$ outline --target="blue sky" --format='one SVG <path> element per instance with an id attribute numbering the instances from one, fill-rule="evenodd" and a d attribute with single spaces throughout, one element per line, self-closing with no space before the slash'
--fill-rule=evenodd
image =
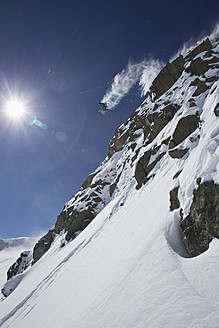
<path id="1" fill-rule="evenodd" d="M 0 149 L 1 156 L 0 167 L 0 203 L 1 207 L 0 222 L 0 239 L 39 234 L 53 226 L 64 205 L 79 189 L 85 179 L 104 159 L 108 152 L 108 144 L 115 131 L 144 100 L 137 81 L 126 96 L 104 117 L 98 112 L 98 103 L 110 89 L 114 77 L 127 67 L 128 63 L 140 63 L 151 58 L 160 62 L 167 62 L 186 41 L 198 39 L 211 32 L 219 19 L 219 3 L 215 0 L 199 0 L 179 2 L 173 1 L 136 1 L 42 0 L 1 0 L 0 5 Z M 5 100 L 16 95 L 26 101 L 27 118 L 20 122 L 9 122 L 3 113 L 3 104 Z M 48 129 L 42 129 L 35 125 L 30 125 L 28 120 L 36 116 Z"/>

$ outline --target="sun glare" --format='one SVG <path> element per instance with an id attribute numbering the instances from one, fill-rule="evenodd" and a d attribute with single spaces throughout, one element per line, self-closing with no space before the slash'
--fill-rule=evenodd
<path id="1" fill-rule="evenodd" d="M 17 100 L 12 100 L 8 102 L 6 106 L 6 110 L 7 116 L 14 120 L 17 120 L 22 118 L 25 112 L 25 107 L 23 103 L 21 101 Z"/>

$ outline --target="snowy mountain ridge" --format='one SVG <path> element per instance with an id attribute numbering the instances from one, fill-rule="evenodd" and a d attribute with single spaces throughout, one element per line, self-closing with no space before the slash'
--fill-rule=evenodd
<path id="1" fill-rule="evenodd" d="M 0 240 L 0 251 L 4 250 L 5 249 L 17 247 L 20 248 L 27 248 L 32 247 L 37 238 L 25 237 L 21 237 L 19 238 L 1 239 Z"/>
<path id="2" fill-rule="evenodd" d="M 0 305 L 1 309 L 0 326 L 5 327 L 28 327 L 28 321 L 35 327 L 57 327 L 63 324 L 68 327 L 203 327 L 217 327 L 219 318 L 218 309 L 219 302 L 218 277 L 219 199 L 219 85 L 218 80 L 219 64 L 219 50 L 218 39 L 212 40 L 206 39 L 190 52 L 179 56 L 163 68 L 152 84 L 145 102 L 116 130 L 114 138 L 110 141 L 108 156 L 98 168 L 86 179 L 78 193 L 65 205 L 54 226 L 34 247 L 32 256 L 24 272 L 16 265 L 16 270 L 11 269 L 11 276 L 2 289 L 4 295 L 8 297 Z M 44 312 L 44 306 L 51 309 L 53 316 L 49 317 Z"/>

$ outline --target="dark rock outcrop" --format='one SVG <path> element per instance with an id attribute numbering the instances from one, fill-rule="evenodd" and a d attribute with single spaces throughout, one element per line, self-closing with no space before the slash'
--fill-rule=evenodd
<path id="1" fill-rule="evenodd" d="M 181 170 L 177 172 L 173 177 L 173 179 L 177 179 L 181 173 L 183 171 Z"/>
<path id="2" fill-rule="evenodd" d="M 149 91 L 149 95 L 150 97 L 153 101 L 157 99 L 173 86 L 173 85 L 178 79 L 181 75 L 183 71 L 185 62 L 182 55 L 178 56 L 173 62 L 167 64 L 161 71 L 158 75 L 153 82 L 151 87 Z"/>
<path id="3" fill-rule="evenodd" d="M 199 54 L 205 51 L 210 51 L 212 49 L 212 45 L 208 38 L 207 38 L 201 43 L 185 57 L 188 58 L 193 58 Z M 210 53 L 209 55 L 211 55 Z"/>
<path id="4" fill-rule="evenodd" d="M 193 191 L 193 201 L 191 206 L 189 215 L 183 219 L 183 214 L 181 214 L 181 221 L 180 225 L 184 236 L 183 242 L 190 256 L 195 256 L 199 255 L 205 251 L 209 248 L 209 244 L 213 238 L 219 238 L 219 186 L 212 181 L 208 181 L 203 183 L 199 185 L 198 189 Z"/>
<path id="5" fill-rule="evenodd" d="M 208 60 L 208 64 L 218 64 L 219 60 L 218 58 L 213 56 L 212 58 Z M 212 66 L 216 68 L 218 66 L 219 65 L 214 65 Z"/>
<path id="6" fill-rule="evenodd" d="M 67 211 L 62 211 L 60 215 L 57 218 L 57 220 L 55 226 L 55 231 L 58 235 L 63 229 L 66 233 L 67 232 L 65 239 L 68 241 L 75 238 L 77 234 L 78 231 L 80 231 L 84 230 L 87 225 L 94 219 L 95 215 L 95 211 L 91 207 L 86 210 L 81 211 L 73 210 L 71 208 Z"/>
<path id="7" fill-rule="evenodd" d="M 186 72 L 190 73 L 192 75 L 197 75 L 199 76 L 204 74 L 208 71 L 210 67 L 207 62 L 203 60 L 199 57 L 197 58 L 191 62 L 190 66 L 186 69 Z"/>
<path id="8" fill-rule="evenodd" d="M 122 131 L 122 129 L 116 129 L 115 131 L 115 135 L 112 139 L 109 144 L 109 149 L 108 156 L 109 160 L 113 155 L 114 153 L 119 151 L 122 150 L 124 144 L 129 136 L 130 135 L 126 132 Z"/>
<path id="9" fill-rule="evenodd" d="M 197 129 L 200 121 L 199 118 L 195 115 L 188 115 L 188 116 L 181 118 L 177 124 L 177 125 L 173 134 L 173 136 L 171 140 L 170 141 L 169 147 L 170 149 L 174 148 L 187 138 L 187 137 Z"/>
<path id="10" fill-rule="evenodd" d="M 206 84 L 198 78 L 197 78 L 189 85 L 192 86 L 197 86 L 197 88 L 195 92 L 194 92 L 192 96 L 194 96 L 192 97 L 198 96 L 202 93 L 206 91 L 208 88 Z"/>
<path id="11" fill-rule="evenodd" d="M 180 203 L 178 197 L 178 193 L 179 187 L 180 186 L 176 187 L 170 191 L 170 210 L 172 211 L 179 208 L 180 207 Z"/>
<path id="12" fill-rule="evenodd" d="M 135 173 L 135 178 L 137 182 L 137 186 L 136 189 L 140 189 L 141 188 L 143 184 L 147 183 L 147 181 L 149 181 L 151 177 L 148 177 L 149 174 L 155 166 L 161 159 L 165 154 L 165 152 L 160 153 L 153 162 L 149 164 L 150 159 L 152 154 L 152 151 L 150 150 L 146 152 L 145 153 L 139 160 L 136 166 Z"/>
<path id="13" fill-rule="evenodd" d="M 147 144 L 154 140 L 159 133 L 168 123 L 172 119 L 179 108 L 176 104 L 170 104 L 166 106 L 159 112 L 157 112 L 149 114 L 145 118 L 145 123 L 143 129 L 144 135 L 144 139 L 147 140 Z"/>
<path id="14" fill-rule="evenodd" d="M 136 166 L 135 173 L 135 178 L 137 182 L 139 187 L 146 181 L 147 176 L 149 172 L 147 170 L 148 164 L 150 160 L 151 154 L 151 150 L 147 151 L 146 151 L 142 157 L 139 160 Z"/>
<path id="15" fill-rule="evenodd" d="M 172 149 L 174 150 L 170 150 L 169 153 L 170 157 L 172 157 L 174 159 L 179 159 L 183 157 L 188 151 L 190 149 Z"/>
<path id="16" fill-rule="evenodd" d="M 47 252 L 51 245 L 54 240 L 56 234 L 55 234 L 54 230 L 49 230 L 48 233 L 43 236 L 37 243 L 34 247 L 33 252 L 33 260 L 32 264 L 36 263 L 44 254 L 45 253 Z"/>
<path id="17" fill-rule="evenodd" d="M 115 183 L 111 184 L 109 189 L 110 195 L 111 198 L 116 188 L 117 184 L 118 183 Z"/>
<path id="18" fill-rule="evenodd" d="M 121 171 L 118 175 L 115 182 L 114 183 L 110 185 L 109 189 L 110 195 L 111 198 L 116 188 L 122 174 L 122 169 Z M 124 165 L 125 167 L 125 162 Z"/>
<path id="19" fill-rule="evenodd" d="M 82 190 L 87 188 L 90 187 L 94 178 L 98 173 L 98 171 L 94 173 L 89 175 L 82 185 L 81 190 L 82 188 Z"/>
<path id="20" fill-rule="evenodd" d="M 11 279 L 14 275 L 15 276 L 20 273 L 24 272 L 30 264 L 32 258 L 31 254 L 33 253 L 30 251 L 25 251 L 21 253 L 19 258 L 16 261 L 9 269 L 7 272 L 7 280 Z"/>
<path id="21" fill-rule="evenodd" d="M 190 108 L 195 107 L 197 106 L 194 100 L 192 101 L 191 99 L 189 106 Z"/>
<path id="22" fill-rule="evenodd" d="M 218 102 L 214 109 L 214 112 L 217 117 L 219 116 L 219 104 Z"/>

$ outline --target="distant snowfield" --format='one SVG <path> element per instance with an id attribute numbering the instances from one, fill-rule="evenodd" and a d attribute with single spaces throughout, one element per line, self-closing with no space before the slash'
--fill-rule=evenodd
<path id="1" fill-rule="evenodd" d="M 22 237 L 24 238 L 6 239 L 0 239 L 0 288 L 2 287 L 5 282 L 7 278 L 7 272 L 9 268 L 16 260 L 19 256 L 22 251 L 31 249 L 34 245 L 36 242 L 38 238 L 32 238 Z"/>
<path id="2" fill-rule="evenodd" d="M 24 278 L 14 292 L 0 304 L 1 316 L 0 323 L 1 327 L 56 327 L 75 327 L 79 328 L 102 327 L 207 327 L 218 327 L 219 317 L 219 240 L 212 241 L 209 251 L 195 258 L 187 258 L 180 255 L 186 255 L 180 240 L 177 225 L 179 218 L 177 210 L 170 215 L 168 208 L 170 184 L 176 168 L 173 160 L 172 165 L 163 170 L 149 183 L 137 192 L 133 186 L 129 193 L 113 200 L 75 240 L 60 249 L 61 236 L 57 238 L 51 249 L 45 254 L 43 258 L 24 274 Z M 127 197 L 125 203 L 123 197 Z"/>

